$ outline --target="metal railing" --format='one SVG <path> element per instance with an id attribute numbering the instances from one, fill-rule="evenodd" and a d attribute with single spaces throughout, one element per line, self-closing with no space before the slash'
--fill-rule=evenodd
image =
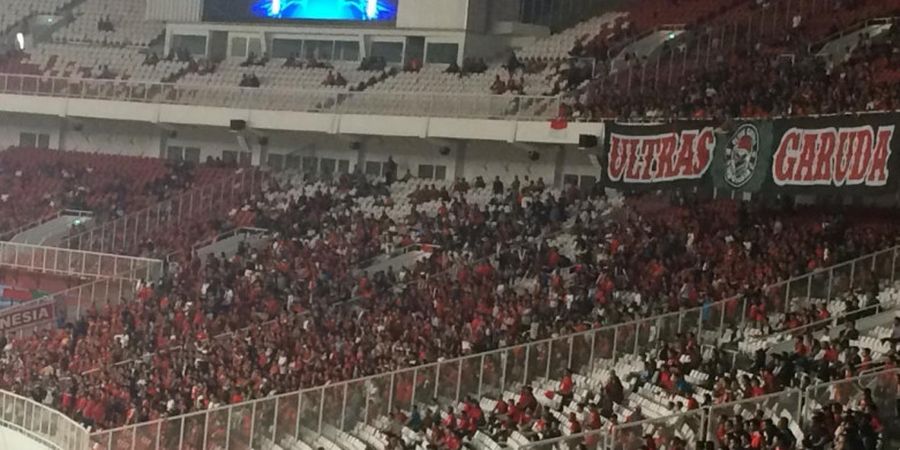
<path id="1" fill-rule="evenodd" d="M 8 308 L 0 309 L 0 317 L 5 317 L 23 311 L 33 311 L 43 306 L 52 306 L 52 320 L 40 321 L 0 332 L 3 335 L 20 338 L 41 330 L 53 329 L 67 323 L 72 323 L 78 320 L 89 311 L 134 300 L 136 293 L 136 280 L 123 278 L 103 278 L 42 297 Z"/>
<path id="2" fill-rule="evenodd" d="M 201 241 L 192 246 L 192 250 L 196 251 L 202 248 L 236 236 L 241 236 L 244 241 L 253 236 L 263 238 L 270 233 L 270 230 L 256 227 L 238 227 Z"/>
<path id="3" fill-rule="evenodd" d="M 80 79 L 14 74 L 0 74 L 0 93 L 10 94 L 121 101 L 160 104 L 173 104 L 267 110 L 343 114 L 378 114 L 408 116 L 512 119 L 526 121 L 546 120 L 558 116 L 560 96 L 471 94 L 463 93 L 383 92 L 361 91 L 311 90 L 280 88 L 249 88 L 201 85 L 191 85 L 125 80 Z"/>
<path id="4" fill-rule="evenodd" d="M 857 401 L 866 389 L 870 390 L 879 412 L 880 418 L 889 428 L 898 426 L 895 401 L 900 393 L 898 382 L 899 369 L 895 368 L 875 373 L 861 375 L 839 381 L 815 384 L 805 389 L 787 389 L 780 392 L 659 417 L 597 429 L 552 439 L 530 442 L 517 447 L 521 450 L 540 449 L 573 448 L 583 442 L 590 444 L 587 448 L 599 448 L 609 450 L 639 450 L 645 444 L 643 437 L 652 433 L 660 446 L 669 446 L 676 437 L 686 443 L 688 449 L 703 448 L 697 446 L 697 442 L 713 442 L 716 449 L 725 442 L 717 442 L 716 431 L 721 423 L 737 415 L 754 414 L 761 410 L 765 417 L 774 419 L 787 418 L 790 424 L 803 428 L 808 426 L 816 409 L 828 404 L 838 402 L 846 408 L 858 407 Z"/>
<path id="5" fill-rule="evenodd" d="M 27 398 L 4 391 L 0 391 L 0 425 L 27 436 L 54 450 L 89 450 L 89 431 L 60 412 Z"/>
<path id="6" fill-rule="evenodd" d="M 747 298 L 735 297 L 694 308 L 525 344 L 393 371 L 170 418 L 94 433 L 91 438 L 101 449 L 131 448 L 136 440 L 167 449 L 198 448 L 259 448 L 265 440 L 281 441 L 285 437 L 297 437 L 302 429 L 318 433 L 330 427 L 347 431 L 359 422 L 373 423 L 397 407 L 408 411 L 413 404 L 431 403 L 436 399 L 443 402 L 456 402 L 469 395 L 498 397 L 501 393 L 539 378 L 561 378 L 568 367 L 588 372 L 599 366 L 629 355 L 642 355 L 656 347 L 658 341 L 675 341 L 681 333 L 694 332 L 701 344 L 716 344 L 724 332 L 743 326 L 748 319 L 750 302 Z M 900 267 L 897 263 L 900 245 L 781 282 L 767 288 L 765 299 L 769 313 L 790 311 L 803 299 L 816 298 L 831 299 L 854 288 L 862 273 L 871 273 L 884 281 L 900 279 Z"/>
<path id="7" fill-rule="evenodd" d="M 10 240 L 19 233 L 38 226 L 63 216 L 92 217 L 94 212 L 68 209 L 63 209 L 47 216 L 38 219 L 8 231 L 0 235 L 0 240 Z"/>
<path id="8" fill-rule="evenodd" d="M 153 279 L 162 275 L 163 261 L 156 259 L 126 256 L 71 249 L 10 242 L 0 242 L 0 266 L 10 267 L 27 271 L 79 277 L 125 277 L 135 279 Z"/>
<path id="9" fill-rule="evenodd" d="M 132 253 L 144 241 L 164 229 L 168 229 L 181 224 L 192 218 L 206 216 L 225 208 L 233 207 L 261 187 L 266 173 L 253 169 L 243 169 L 228 178 L 200 186 L 171 198 L 111 221 L 95 224 L 86 230 L 65 238 L 62 243 L 64 247 L 105 252 Z"/>

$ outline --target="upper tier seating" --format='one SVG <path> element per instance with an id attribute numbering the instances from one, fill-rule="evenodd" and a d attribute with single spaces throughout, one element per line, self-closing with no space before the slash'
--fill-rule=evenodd
<path id="1" fill-rule="evenodd" d="M 144 20 L 147 0 L 86 0 L 75 8 L 73 12 L 75 19 L 71 24 L 53 33 L 53 41 L 61 43 L 84 43 L 117 46 L 125 46 L 146 47 L 163 33 L 165 28 L 163 23 Z M 101 26 L 101 21 L 107 21 L 112 25 L 107 27 Z"/>
<path id="2" fill-rule="evenodd" d="M 190 63 L 185 62 L 162 60 L 153 65 L 144 64 L 145 56 L 130 48 L 105 47 L 84 45 L 46 44 L 35 48 L 23 62 L 26 67 L 36 66 L 44 76 L 69 78 L 75 80 L 82 78 L 105 78 L 125 80 L 130 79 L 161 82 L 174 74 L 187 69 Z"/>
<path id="3" fill-rule="evenodd" d="M 52 14 L 70 2 L 70 0 L 5 0 L 3 3 L 3 9 L 0 13 L 0 34 L 4 33 L 11 27 L 22 22 L 23 20 L 36 14 Z"/>
<path id="4" fill-rule="evenodd" d="M 67 152 L 39 149 L 13 148 L 0 152 L 0 231 L 6 232 L 35 221 L 64 208 L 80 209 L 93 211 L 97 222 L 140 209 L 190 186 L 208 183 L 228 172 L 221 169 L 174 167 L 159 159 L 77 152 Z"/>

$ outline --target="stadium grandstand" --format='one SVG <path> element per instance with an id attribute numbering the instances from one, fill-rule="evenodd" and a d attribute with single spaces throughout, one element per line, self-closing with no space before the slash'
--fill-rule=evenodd
<path id="1" fill-rule="evenodd" d="M 900 448 L 900 232 L 900 0 L 0 0 L 0 445 L 2 450 L 891 450 Z"/>

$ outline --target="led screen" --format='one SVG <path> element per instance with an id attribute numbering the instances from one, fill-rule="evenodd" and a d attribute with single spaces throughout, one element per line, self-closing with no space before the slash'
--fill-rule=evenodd
<path id="1" fill-rule="evenodd" d="M 392 21 L 396 19 L 397 9 L 397 0 L 252 0 L 250 12 L 254 18 L 261 19 L 316 20 L 333 21 Z"/>

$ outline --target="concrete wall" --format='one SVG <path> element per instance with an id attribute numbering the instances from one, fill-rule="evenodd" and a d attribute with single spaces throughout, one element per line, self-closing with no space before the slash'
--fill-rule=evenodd
<path id="1" fill-rule="evenodd" d="M 162 115 L 167 120 L 161 124 L 144 121 L 50 115 L 0 113 L 0 148 L 19 145 L 19 132 L 46 133 L 50 135 L 50 147 L 67 150 L 154 157 L 165 157 L 168 146 L 199 149 L 201 162 L 210 158 L 221 158 L 224 151 L 251 151 L 253 164 L 267 165 L 269 155 L 291 156 L 294 161 L 309 157 L 343 162 L 349 171 L 366 168 L 366 162 L 385 162 L 390 156 L 396 161 L 401 177 L 407 170 L 417 177 L 421 165 L 440 167 L 446 180 L 461 176 L 470 179 L 481 176 L 488 180 L 497 175 L 508 182 L 515 176 L 544 179 L 547 184 L 560 183 L 564 175 L 596 175 L 600 170 L 591 165 L 586 153 L 565 142 L 577 138 L 578 130 L 551 130 L 546 123 L 403 117 L 340 116 L 305 113 L 312 121 L 292 121 L 277 113 L 264 111 L 245 115 L 251 124 L 269 124 L 269 129 L 258 127 L 252 134 L 244 133 L 249 147 L 242 147 L 237 135 L 227 129 L 229 110 L 213 108 L 205 112 L 192 111 L 187 107 L 179 107 Z M 275 129 L 279 127 L 335 129 L 354 132 L 335 132 Z M 261 135 L 269 139 L 264 155 L 258 141 Z M 536 161 L 530 160 L 529 151 L 537 151 L 541 157 Z M 530 144 L 516 142 L 521 138 L 536 141 Z M 572 128 L 582 125 L 602 127 L 598 124 L 572 124 Z M 208 124 L 184 124 L 189 120 Z"/>

